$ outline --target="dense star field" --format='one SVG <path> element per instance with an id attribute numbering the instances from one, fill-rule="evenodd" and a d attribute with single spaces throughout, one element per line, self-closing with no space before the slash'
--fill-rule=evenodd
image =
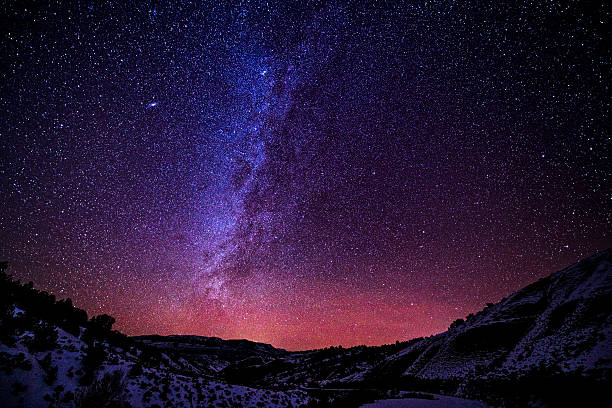
<path id="1" fill-rule="evenodd" d="M 8 260 L 10 273 L 94 313 L 109 313 L 117 318 L 117 328 L 128 334 L 192 334 L 256 340 L 291 349 L 394 342 L 445 330 L 449 323 L 533 281 L 612 244 L 612 193 L 609 121 L 610 50 L 603 44 L 609 35 L 610 4 L 561 6 L 548 2 L 397 3 L 393 6 L 353 6 L 312 2 L 212 2 L 128 5 L 98 2 L 35 4 L 18 1 L 2 3 L 1 144 L 0 260 Z"/>

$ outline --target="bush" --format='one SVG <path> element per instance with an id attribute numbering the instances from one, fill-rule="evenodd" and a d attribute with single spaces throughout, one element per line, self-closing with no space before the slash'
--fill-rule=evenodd
<path id="1" fill-rule="evenodd" d="M 42 359 L 38 360 L 40 367 L 44 370 L 45 374 L 44 381 L 49 385 L 53 384 L 57 378 L 58 367 L 51 365 L 52 361 L 52 356 L 49 351 Z"/>
<path id="2" fill-rule="evenodd" d="M 71 391 L 69 391 L 65 393 L 61 401 L 61 402 L 65 403 L 69 403 L 69 402 L 74 400 L 74 393 Z"/>
<path id="3" fill-rule="evenodd" d="M 95 316 L 90 319 L 90 327 L 94 328 L 102 332 L 110 332 L 115 321 L 113 317 L 106 314 Z"/>
<path id="4" fill-rule="evenodd" d="M 8 353 L 4 352 L 0 352 L 0 372 L 6 373 L 7 375 L 11 375 L 15 369 L 21 369 L 27 371 L 31 370 L 33 364 L 26 357 L 24 353 L 19 353 L 14 356 Z"/>
<path id="5" fill-rule="evenodd" d="M 56 329 L 52 326 L 45 323 L 41 323 L 34 326 L 33 331 L 33 339 L 29 342 L 29 346 L 30 350 L 37 351 L 43 351 L 52 350 L 57 347 L 57 339 L 58 337 Z"/>
<path id="6" fill-rule="evenodd" d="M 57 377 L 58 367 L 56 366 L 50 366 L 46 372 L 46 374 L 44 378 L 44 381 L 49 385 L 53 384 L 56 381 Z"/>
<path id="7" fill-rule="evenodd" d="M 84 374 L 80 381 L 81 384 L 86 385 L 91 384 L 94 376 L 95 371 L 102 363 L 106 358 L 106 352 L 104 348 L 100 346 L 92 345 L 88 347 L 87 352 L 83 359 L 83 368 Z"/>
<path id="8" fill-rule="evenodd" d="M 143 371 L 142 365 L 139 363 L 134 363 L 131 368 L 128 375 L 130 376 L 128 377 L 138 377 L 142 375 Z"/>
<path id="9" fill-rule="evenodd" d="M 80 333 L 80 328 L 86 325 L 87 321 L 87 314 L 84 310 L 74 307 L 70 298 L 58 301 L 55 305 L 54 319 L 59 326 L 69 333 L 78 337 Z"/>
<path id="10" fill-rule="evenodd" d="M 42 359 L 38 360 L 37 360 L 41 368 L 46 371 L 47 370 L 48 370 L 51 365 L 52 359 L 51 353 L 47 353 Z"/>
<path id="11" fill-rule="evenodd" d="M 464 324 L 465 323 L 464 319 L 460 318 L 451 323 L 449 329 L 453 329 L 458 327 Z"/>
<path id="12" fill-rule="evenodd" d="M 16 381 L 12 384 L 11 393 L 12 395 L 17 396 L 21 393 L 24 392 L 27 388 L 27 386 L 17 381 Z"/>
<path id="13" fill-rule="evenodd" d="M 75 408 L 125 408 L 130 407 L 128 403 L 124 401 L 123 394 L 125 387 L 124 377 L 123 373 L 119 371 L 105 374 L 104 376 L 78 392 L 75 397 Z"/>

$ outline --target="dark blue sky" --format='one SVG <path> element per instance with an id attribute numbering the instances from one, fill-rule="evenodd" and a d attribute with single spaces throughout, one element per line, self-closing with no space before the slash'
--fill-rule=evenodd
<path id="1" fill-rule="evenodd" d="M 0 256 L 10 262 L 12 273 L 91 311 L 116 315 L 120 329 L 128 333 L 186 333 L 251 338 L 290 348 L 389 342 L 444 330 L 449 322 L 610 244 L 611 186 L 609 115 L 610 54 L 604 44 L 611 10 L 603 4 L 564 6 L 539 2 L 454 4 L 445 2 L 396 3 L 393 7 L 306 2 L 150 3 L 137 6 L 95 2 L 69 4 L 4 2 L 0 11 L 3 17 L 1 112 L 1 171 Z"/>

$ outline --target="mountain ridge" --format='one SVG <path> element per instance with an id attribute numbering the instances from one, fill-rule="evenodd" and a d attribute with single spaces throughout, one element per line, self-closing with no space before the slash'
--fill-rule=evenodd
<path id="1" fill-rule="evenodd" d="M 122 406 L 208 406 L 218 402 L 231 406 L 357 406 L 369 401 L 401 395 L 398 390 L 410 390 L 482 400 L 495 406 L 557 406 L 570 402 L 580 405 L 588 400 L 591 406 L 607 406 L 612 402 L 606 387 L 612 371 L 612 249 L 607 249 L 530 284 L 498 302 L 452 323 L 447 331 L 430 336 L 381 346 L 332 347 L 314 350 L 290 351 L 243 339 L 223 340 L 219 338 L 187 335 L 128 337 L 112 330 L 113 318 L 102 314 L 88 320 L 86 312 L 73 307 L 69 299 L 56 301 L 54 296 L 15 281 L 3 273 L 1 282 L 0 349 L 0 395 L 9 406 L 79 407 L 102 396 Z"/>

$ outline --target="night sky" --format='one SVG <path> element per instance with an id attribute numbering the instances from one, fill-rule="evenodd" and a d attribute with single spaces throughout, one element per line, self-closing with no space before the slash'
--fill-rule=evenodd
<path id="1" fill-rule="evenodd" d="M 381 6 L 352 6 L 318 2 L 205 2 L 194 4 L 147 2 L 135 7 L 123 2 L 43 2 L 4 1 L 1 6 L 2 30 L 0 101 L 1 163 L 0 259 L 10 261 L 9 273 L 95 314 L 108 313 L 117 318 L 116 328 L 128 334 L 194 334 L 261 341 L 293 350 L 334 345 L 383 344 L 444 331 L 449 323 L 573 262 L 612 245 L 612 165 L 609 119 L 610 51 L 604 40 L 610 37 L 610 4 L 583 2 L 564 7 L 550 2 L 473 2 L 469 5 L 427 1 Z"/>

